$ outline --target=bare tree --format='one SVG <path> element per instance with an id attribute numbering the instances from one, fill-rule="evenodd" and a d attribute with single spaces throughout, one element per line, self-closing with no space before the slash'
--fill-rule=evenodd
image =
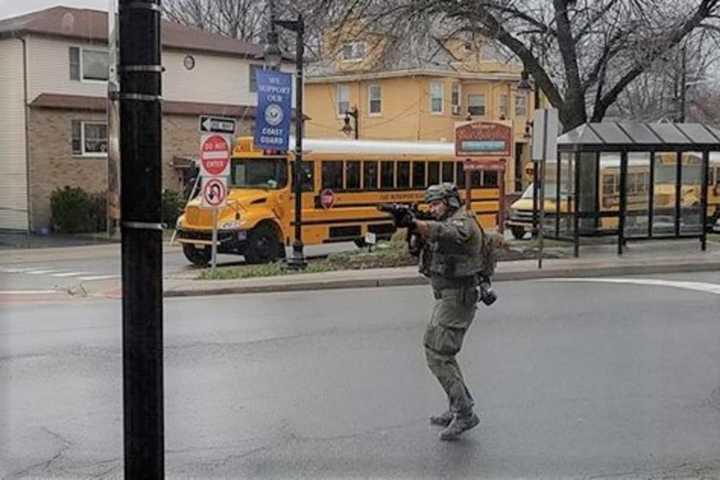
<path id="1" fill-rule="evenodd" d="M 266 10 L 269 3 L 265 0 L 165 0 L 163 4 L 164 14 L 169 20 L 234 38 L 254 42 L 261 41 L 263 31 L 267 22 Z"/>
<path id="2" fill-rule="evenodd" d="M 558 108 L 564 128 L 568 130 L 588 121 L 600 121 L 628 87 L 656 65 L 663 55 L 676 49 L 691 32 L 703 28 L 712 33 L 706 36 L 706 41 L 714 41 L 718 31 L 717 21 L 720 10 L 720 0 L 520 0 L 302 0 L 303 8 L 313 12 L 330 12 L 322 16 L 327 22 L 325 28 L 340 28 L 347 22 L 363 22 L 369 31 L 383 30 L 394 38 L 424 35 L 439 38 L 464 38 L 468 35 L 479 34 L 496 42 L 511 56 L 518 58 L 552 105 Z"/>

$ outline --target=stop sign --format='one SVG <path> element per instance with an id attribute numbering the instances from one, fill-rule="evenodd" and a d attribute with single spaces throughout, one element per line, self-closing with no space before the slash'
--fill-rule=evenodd
<path id="1" fill-rule="evenodd" d="M 203 136 L 201 143 L 200 164 L 201 162 L 201 174 L 204 176 L 228 176 L 230 167 L 230 142 L 224 136 L 216 134 Z"/>

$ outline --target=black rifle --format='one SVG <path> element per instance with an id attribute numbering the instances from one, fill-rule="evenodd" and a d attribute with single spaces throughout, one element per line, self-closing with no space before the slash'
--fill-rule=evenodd
<path id="1" fill-rule="evenodd" d="M 392 215 L 396 228 L 408 228 L 406 241 L 407 241 L 409 253 L 414 256 L 419 256 L 426 243 L 421 238 L 414 225 L 408 226 L 402 225 L 409 217 L 413 219 L 422 220 L 432 220 L 433 218 L 429 212 L 423 212 L 417 209 L 417 205 L 411 205 L 392 203 L 382 203 L 377 206 L 378 210 Z"/>

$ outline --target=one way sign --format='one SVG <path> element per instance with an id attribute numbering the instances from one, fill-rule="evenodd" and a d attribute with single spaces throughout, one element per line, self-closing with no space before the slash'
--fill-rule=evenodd
<path id="1" fill-rule="evenodd" d="M 200 132 L 208 133 L 212 133 L 235 134 L 236 120 L 231 118 L 200 115 L 199 120 L 199 128 Z"/>

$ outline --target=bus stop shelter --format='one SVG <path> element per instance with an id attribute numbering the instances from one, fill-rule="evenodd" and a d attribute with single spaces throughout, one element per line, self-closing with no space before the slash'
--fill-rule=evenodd
<path id="1" fill-rule="evenodd" d="M 543 233 L 546 238 L 573 242 L 575 256 L 579 256 L 580 237 L 617 236 L 618 255 L 623 253 L 623 247 L 628 240 L 683 238 L 699 238 L 702 250 L 706 250 L 706 225 L 708 221 L 708 187 L 710 159 L 720 153 L 720 130 L 701 124 L 604 122 L 585 124 L 559 137 L 557 158 L 545 160 L 541 185 L 544 210 L 542 217 Z"/>

